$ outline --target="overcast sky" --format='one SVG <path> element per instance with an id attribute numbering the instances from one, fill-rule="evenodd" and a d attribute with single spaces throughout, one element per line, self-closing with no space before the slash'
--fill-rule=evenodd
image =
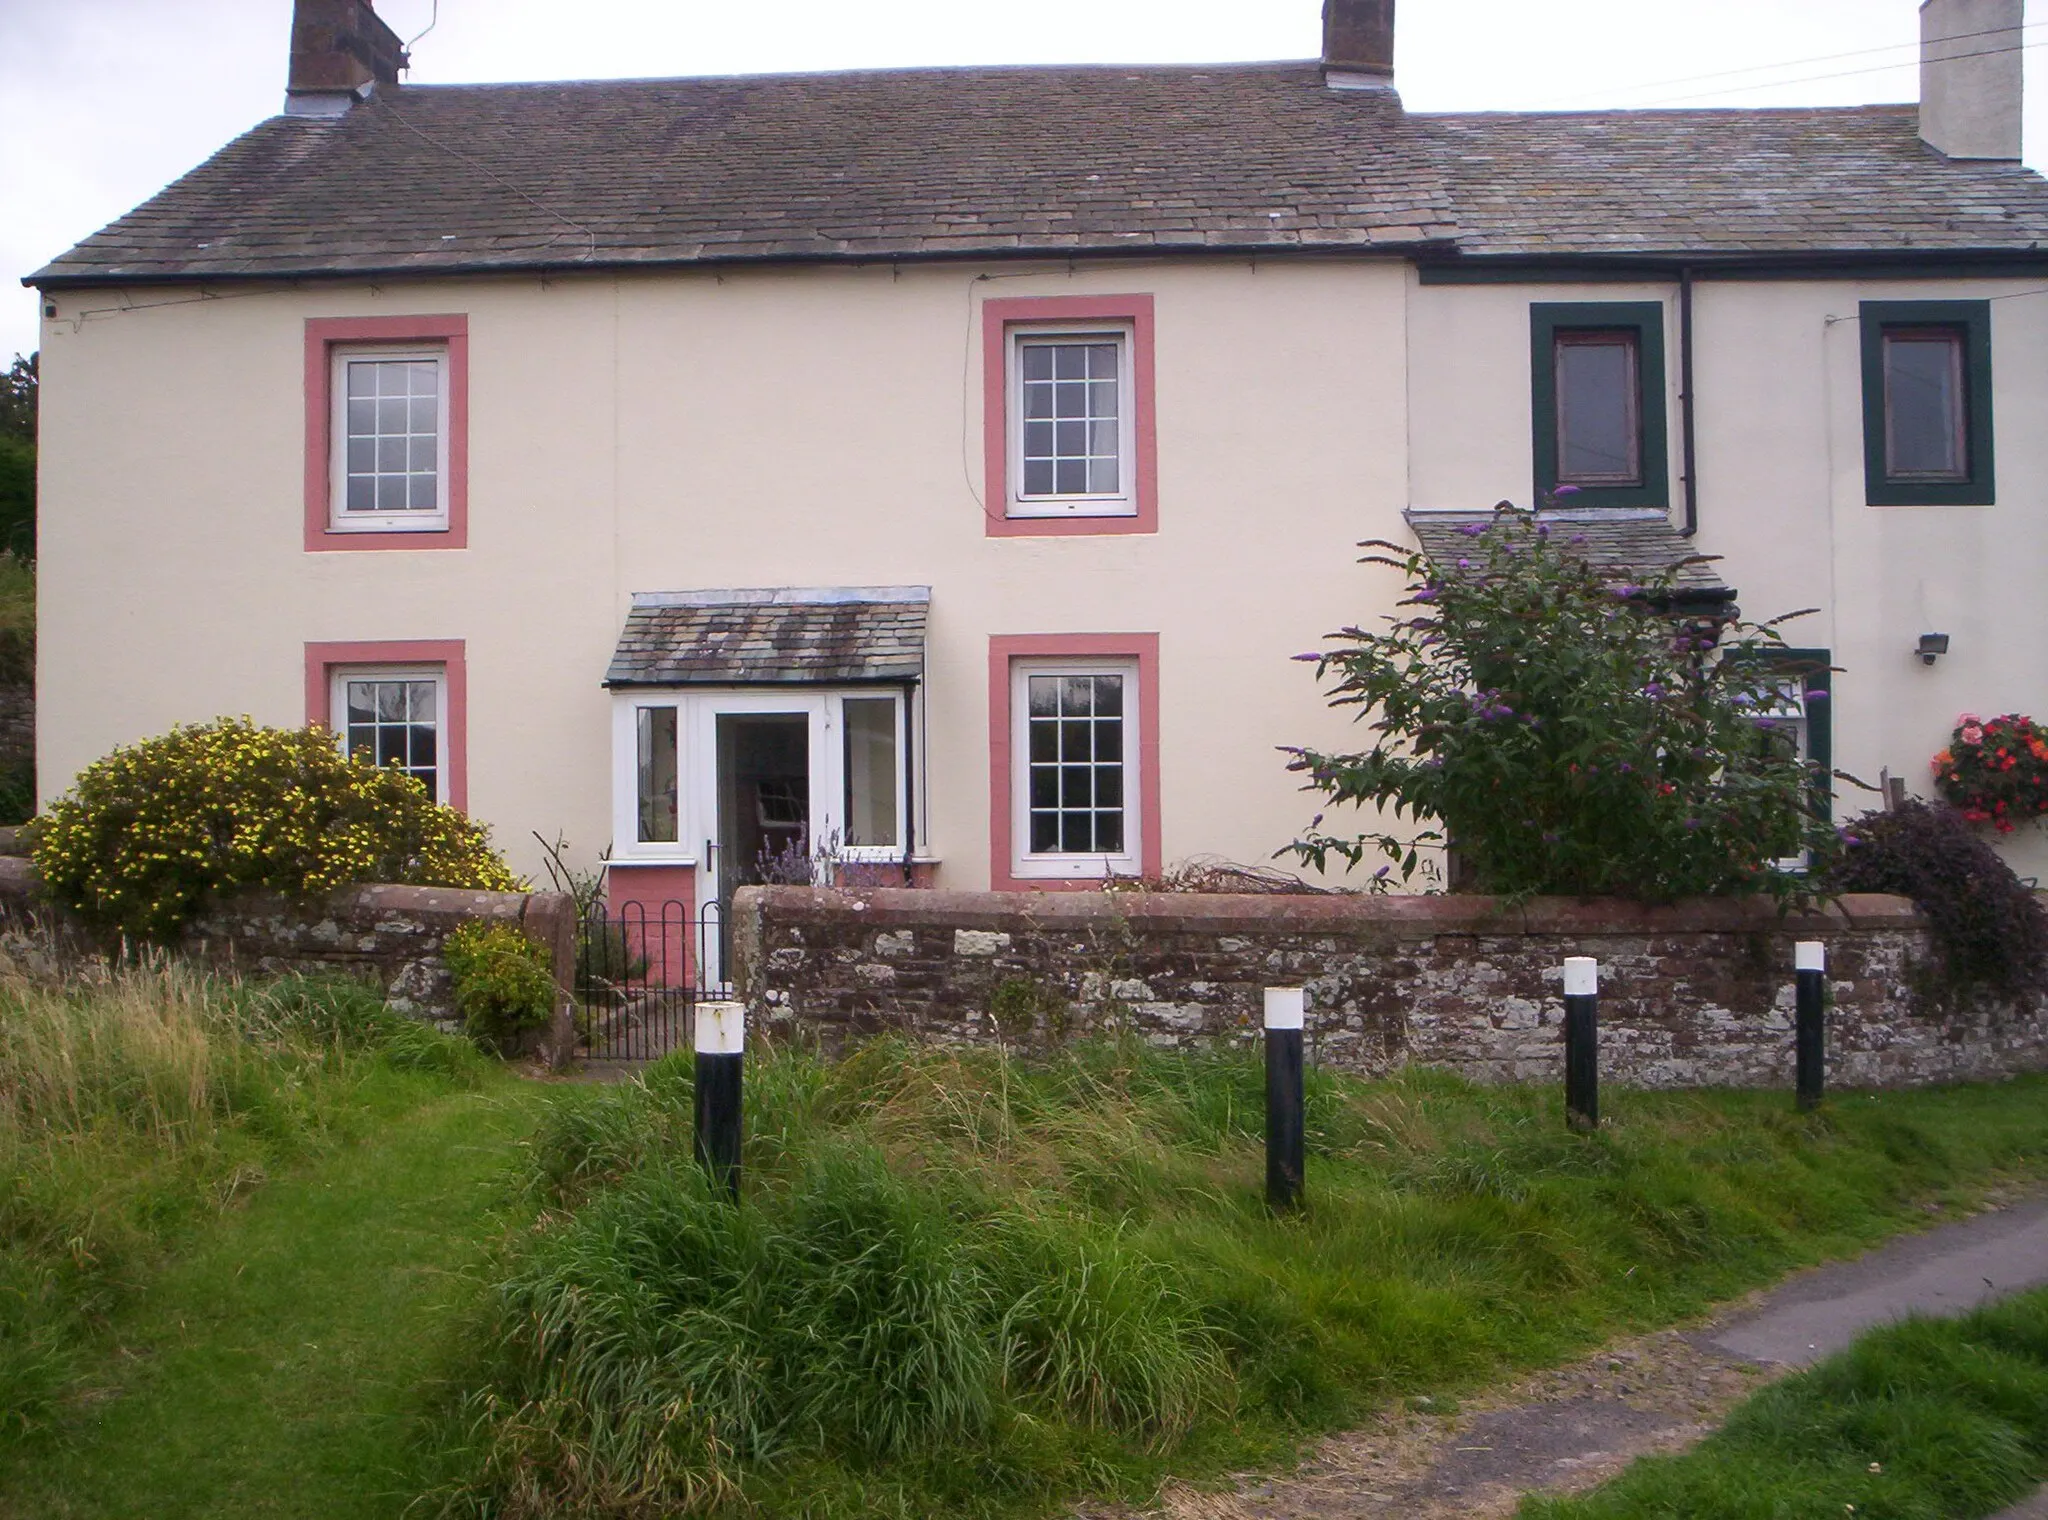
<path id="1" fill-rule="evenodd" d="M 1319 50 L 1321 0 L 1036 0 L 1029 6 L 974 0 L 783 0 L 748 5 L 708 0 L 438 0 L 439 20 L 412 50 L 416 82 L 463 82 L 993 63 L 1218 61 L 1311 57 Z M 0 360 L 36 345 L 35 301 L 13 282 L 139 202 L 281 105 L 292 0 L 0 0 Z M 1400 0 L 1396 77 L 1407 105 L 1416 110 L 1689 105 L 1834 104 L 1915 98 L 1916 0 Z M 2048 159 L 2048 100 L 2034 87 L 2048 23 L 2029 33 L 2028 162 Z M 407 39 L 428 28 L 437 0 L 380 0 L 378 11 Z"/>

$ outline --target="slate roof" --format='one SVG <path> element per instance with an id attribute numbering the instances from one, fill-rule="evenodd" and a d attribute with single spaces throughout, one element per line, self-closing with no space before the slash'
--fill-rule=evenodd
<path id="1" fill-rule="evenodd" d="M 1577 555 L 1602 570 L 1611 586 L 1631 585 L 1675 569 L 1678 592 L 1707 600 L 1729 600 L 1734 596 L 1708 562 L 1701 562 L 1699 546 L 1678 532 L 1664 513 L 1651 509 L 1598 508 L 1579 511 L 1539 511 L 1537 521 L 1551 525 L 1553 542 L 1561 540 Z M 1471 553 L 1471 541 L 1461 530 L 1472 523 L 1489 524 L 1496 514 L 1492 511 L 1409 509 L 1405 515 L 1425 554 L 1439 567 L 1455 565 L 1458 558 Z"/>
<path id="2" fill-rule="evenodd" d="M 1327 89 L 1314 62 L 1222 65 L 987 68 L 485 86 L 400 85 L 336 118 L 275 117 L 31 278 L 41 283 L 662 265 L 740 260 L 1210 251 L 1516 254 L 1948 249 L 2031 250 L 2048 238 L 2048 183 L 2016 165 L 1950 162 L 1918 142 L 1914 107 L 1410 116 L 1390 92 Z"/>
<path id="3" fill-rule="evenodd" d="M 1695 252 L 1720 254 L 1854 250 L 2017 250 L 2048 246 L 2048 181 L 2017 163 L 1949 160 L 1919 140 L 1917 106 L 1880 105 L 1839 108 L 1437 115 L 1413 118 L 1438 151 L 1459 225 L 1459 247 L 1488 254 Z"/>
<path id="4" fill-rule="evenodd" d="M 929 587 L 698 591 L 636 595 L 603 684 L 613 687 L 731 684 L 745 685 L 906 681 L 922 678 Z"/>

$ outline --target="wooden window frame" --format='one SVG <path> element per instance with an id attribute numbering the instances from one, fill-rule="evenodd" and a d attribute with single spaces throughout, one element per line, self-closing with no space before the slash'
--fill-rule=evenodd
<path id="1" fill-rule="evenodd" d="M 1627 333 L 1633 338 L 1636 372 L 1637 457 L 1641 476 L 1638 484 L 1576 485 L 1557 504 L 1577 508 L 1622 507 L 1668 509 L 1671 497 L 1665 379 L 1664 305 L 1660 302 L 1595 302 L 1587 303 L 1531 303 L 1532 460 L 1535 505 L 1548 505 L 1559 488 L 1559 403 L 1556 368 L 1558 343 L 1574 334 Z"/>
<path id="2" fill-rule="evenodd" d="M 1991 304 L 1985 300 L 1957 301 L 1867 301 L 1860 303 L 1865 500 L 1871 506 L 1995 505 Z M 1888 336 L 1917 330 L 1942 330 L 1962 338 L 1966 478 L 1952 479 L 1892 475 L 1889 470 L 1889 421 L 1885 345 Z"/>

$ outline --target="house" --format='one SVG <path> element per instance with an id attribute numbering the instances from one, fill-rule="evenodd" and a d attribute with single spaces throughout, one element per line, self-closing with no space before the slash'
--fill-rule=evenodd
<path id="1" fill-rule="evenodd" d="M 1289 657 L 1388 606 L 1394 587 L 1352 563 L 1359 539 L 1433 533 L 1463 513 L 1576 485 L 1570 508 L 1623 558 L 1704 552 L 1752 615 L 1816 606 L 1794 637 L 1835 678 L 1801 711 L 1810 744 L 1853 772 L 1923 781 L 1958 712 L 2048 709 L 2048 608 L 2036 591 L 2048 535 L 2048 184 L 2020 165 L 2021 0 L 1927 0 L 1918 107 L 1417 115 L 1393 90 L 1393 0 L 1328 0 L 1320 60 L 1188 67 L 986 68 L 494 86 L 417 86 L 369 0 L 298 0 L 285 111 L 29 278 L 44 297 L 39 762 L 46 793 L 115 744 L 224 712 L 331 724 L 346 746 L 407 767 L 533 865 L 533 833 L 609 854 L 618 899 L 705 901 L 802 835 L 854 860 L 958 888 L 1057 888 L 1200 855 L 1264 862 L 1311 814 L 1275 747 L 1343 744 L 1350 729 Z M 2016 835 L 2023 869 L 2048 852 Z"/>

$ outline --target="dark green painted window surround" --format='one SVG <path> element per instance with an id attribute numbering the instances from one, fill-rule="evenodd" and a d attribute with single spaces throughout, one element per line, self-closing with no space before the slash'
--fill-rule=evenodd
<path id="1" fill-rule="evenodd" d="M 1825 648 L 1789 647 L 1734 655 L 1729 657 L 1756 661 L 1799 677 L 1807 731 L 1808 756 L 1824 773 L 1832 777 L 1832 701 L 1837 673 L 1831 669 L 1831 653 Z M 1816 798 L 1822 817 L 1833 817 L 1832 780 Z"/>
<path id="2" fill-rule="evenodd" d="M 1581 487 L 1563 501 L 1573 507 L 1668 507 L 1670 494 L 1665 393 L 1664 314 L 1663 303 L 1592 302 L 1531 304 L 1534 491 L 1534 505 L 1543 506 L 1557 485 L 1555 339 L 1558 332 L 1631 330 L 1636 335 L 1639 390 L 1640 454 L 1643 482 L 1641 486 Z"/>
<path id="3" fill-rule="evenodd" d="M 1861 303 L 1862 385 L 1866 502 L 1875 506 L 1916 505 L 1991 505 L 1995 500 L 1990 302 L 1981 300 L 1958 301 L 1868 301 Z M 1886 328 L 1947 325 L 1964 331 L 1965 408 L 1969 478 L 1964 481 L 1891 480 L 1886 477 L 1883 336 Z"/>

